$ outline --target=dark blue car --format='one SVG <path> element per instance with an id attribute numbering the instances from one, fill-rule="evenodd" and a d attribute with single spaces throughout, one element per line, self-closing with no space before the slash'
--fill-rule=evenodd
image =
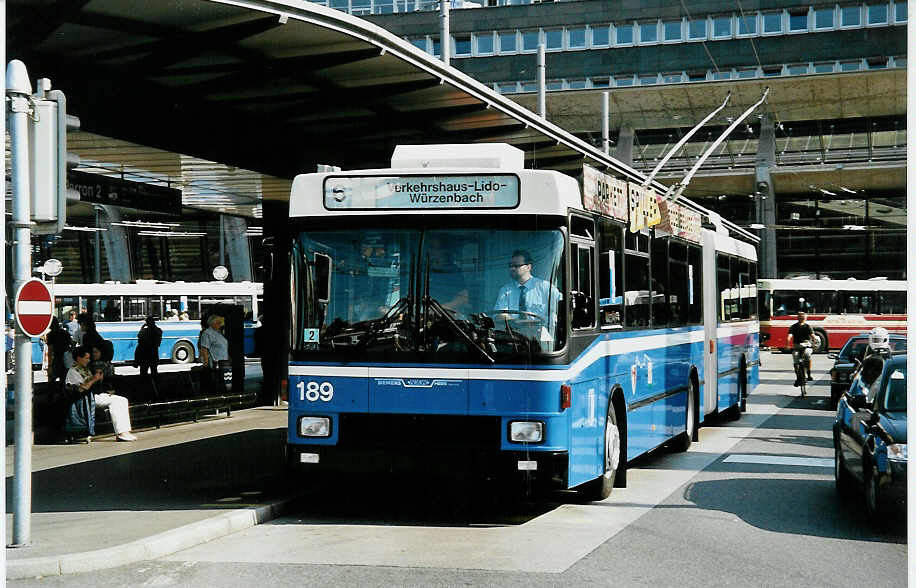
<path id="1" fill-rule="evenodd" d="M 907 371 L 905 354 L 885 356 L 870 356 L 864 360 L 862 368 L 854 378 L 848 391 L 839 400 L 833 433 L 835 453 L 835 475 L 837 491 L 844 495 L 857 488 L 864 489 L 866 514 L 875 525 L 885 522 L 884 515 L 905 505 L 906 495 L 907 437 L 907 404 L 906 393 Z"/>

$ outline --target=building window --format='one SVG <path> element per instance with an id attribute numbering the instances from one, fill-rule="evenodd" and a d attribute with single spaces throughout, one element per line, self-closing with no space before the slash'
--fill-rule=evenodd
<path id="1" fill-rule="evenodd" d="M 499 92 L 503 94 L 513 93 L 517 92 L 517 82 L 505 82 L 507 83 L 502 83 L 498 85 Z"/>
<path id="2" fill-rule="evenodd" d="M 344 12 L 349 12 L 349 0 L 328 0 L 329 2 L 328 6 L 333 9 L 335 9 Z"/>
<path id="3" fill-rule="evenodd" d="M 499 39 L 499 48 L 501 53 L 513 53 L 517 52 L 517 36 L 515 30 L 510 32 L 502 32 L 498 33 Z"/>
<path id="4" fill-rule="evenodd" d="M 834 70 L 834 65 L 833 61 L 828 63 L 819 63 L 815 64 L 814 69 L 815 73 L 832 73 Z"/>
<path id="5" fill-rule="evenodd" d="M 634 43 L 634 25 L 624 24 L 622 25 L 615 25 L 615 30 L 616 36 L 615 43 L 618 45 L 628 45 Z"/>
<path id="6" fill-rule="evenodd" d="M 628 86 L 634 86 L 634 77 L 631 75 L 627 76 L 619 76 L 615 78 L 615 85 L 619 87 Z"/>
<path id="7" fill-rule="evenodd" d="M 728 16 L 719 16 L 713 18 L 713 38 L 726 38 L 732 36 L 732 19 L 730 15 Z"/>
<path id="8" fill-rule="evenodd" d="M 354 15 L 365 15 L 371 13 L 371 0 L 351 0 L 351 8 L 350 12 Z"/>
<path id="9" fill-rule="evenodd" d="M 678 41 L 682 40 L 683 33 L 682 32 L 682 20 L 677 20 L 675 21 L 666 21 L 663 23 L 664 37 L 664 41 Z"/>
<path id="10" fill-rule="evenodd" d="M 808 30 L 808 8 L 802 9 L 791 9 L 789 12 L 789 32 L 802 32 Z"/>
<path id="11" fill-rule="evenodd" d="M 757 68 L 743 68 L 738 70 L 738 78 L 744 79 L 753 78 L 757 76 Z"/>
<path id="12" fill-rule="evenodd" d="M 835 25 L 835 10 L 833 6 L 828 8 L 821 8 L 815 9 L 815 29 L 817 30 L 832 29 Z"/>
<path id="13" fill-rule="evenodd" d="M 592 40 L 592 47 L 605 47 L 609 45 L 610 39 L 609 33 L 610 29 L 608 25 L 604 25 L 591 28 Z"/>
<path id="14" fill-rule="evenodd" d="M 788 75 L 803 75 L 808 73 L 808 64 L 794 64 L 787 66 Z"/>
<path id="15" fill-rule="evenodd" d="M 763 34 L 773 34 L 782 32 L 782 12 L 768 12 L 763 14 Z"/>
<path id="16" fill-rule="evenodd" d="M 536 51 L 540 40 L 539 30 L 534 30 L 532 31 L 522 31 L 522 38 L 523 42 L 522 49 L 524 51 Z"/>
<path id="17" fill-rule="evenodd" d="M 568 45 L 570 49 L 585 48 L 586 32 L 584 26 L 579 28 L 568 29 Z"/>
<path id="18" fill-rule="evenodd" d="M 775 77 L 781 75 L 782 71 L 782 66 L 768 66 L 763 68 L 763 77 Z"/>
<path id="19" fill-rule="evenodd" d="M 840 71 L 846 72 L 847 71 L 856 71 L 860 69 L 860 61 L 856 60 L 857 61 L 845 61 L 840 63 Z"/>
<path id="20" fill-rule="evenodd" d="M 749 13 L 742 16 L 738 16 L 738 35 L 753 35 L 757 33 L 757 18 L 756 13 Z"/>
<path id="21" fill-rule="evenodd" d="M 471 37 L 468 33 L 464 35 L 453 36 L 454 48 L 454 54 L 457 56 L 471 56 Z"/>
<path id="22" fill-rule="evenodd" d="M 639 81 L 640 85 L 652 85 L 658 82 L 658 74 L 644 74 L 639 76 Z"/>
<path id="23" fill-rule="evenodd" d="M 871 4 L 867 6 L 867 25 L 879 25 L 888 23 L 888 5 L 886 4 Z"/>
<path id="24" fill-rule="evenodd" d="M 841 26 L 848 27 L 861 26 L 862 23 L 861 18 L 861 7 L 858 5 L 852 5 L 850 6 L 843 6 L 840 8 L 841 22 Z"/>
<path id="25" fill-rule="evenodd" d="M 901 23 L 907 22 L 907 1 L 901 2 L 894 2 L 895 22 Z"/>
<path id="26" fill-rule="evenodd" d="M 410 41 L 412 45 L 428 53 L 428 43 L 426 37 L 411 39 Z"/>
<path id="27" fill-rule="evenodd" d="M 666 73 L 662 74 L 662 83 L 669 84 L 674 83 L 678 83 L 682 82 L 682 75 L 679 71 L 675 73 Z"/>
<path id="28" fill-rule="evenodd" d="M 546 86 L 546 91 L 557 91 L 563 89 L 563 79 L 559 80 L 553 80 L 547 81 Z"/>
<path id="29" fill-rule="evenodd" d="M 639 23 L 640 43 L 644 44 L 651 43 L 658 43 L 658 25 L 657 21 Z"/>
<path id="30" fill-rule="evenodd" d="M 432 50 L 433 50 L 432 54 L 437 57 L 441 55 L 440 48 L 440 43 L 439 38 L 435 37 L 436 38 L 432 38 Z"/>
<path id="31" fill-rule="evenodd" d="M 705 81 L 707 77 L 707 71 L 689 71 L 687 77 L 689 82 L 696 82 Z"/>
<path id="32" fill-rule="evenodd" d="M 593 88 L 604 88 L 609 87 L 610 81 L 608 77 L 597 77 L 591 79 L 591 84 Z"/>
<path id="33" fill-rule="evenodd" d="M 374 0 L 373 13 L 378 14 L 388 14 L 394 12 L 394 4 L 393 0 Z"/>
<path id="34" fill-rule="evenodd" d="M 707 38 L 707 18 L 702 18 L 700 19 L 691 19 L 688 24 L 688 36 L 690 40 L 702 40 Z"/>
<path id="35" fill-rule="evenodd" d="M 492 54 L 494 50 L 494 41 L 492 33 L 483 33 L 475 35 L 477 55 L 485 55 Z"/>
<path id="36" fill-rule="evenodd" d="M 721 70 L 714 73 L 713 78 L 715 80 L 727 80 L 732 78 L 732 70 Z"/>
<path id="37" fill-rule="evenodd" d="M 553 51 L 561 51 L 563 48 L 563 33 L 562 29 L 545 30 L 545 38 L 546 50 Z"/>
<path id="38" fill-rule="evenodd" d="M 898 68 L 907 68 L 907 57 L 906 57 L 900 56 L 902 57 L 898 57 L 894 58 L 894 66 Z"/>
<path id="39" fill-rule="evenodd" d="M 867 65 L 869 69 L 886 69 L 888 65 L 888 59 L 885 57 L 874 57 L 866 60 Z"/>
<path id="40" fill-rule="evenodd" d="M 538 92 L 538 86 L 537 82 L 533 81 L 523 82 L 521 88 L 521 92 Z"/>
<path id="41" fill-rule="evenodd" d="M 587 86 L 587 80 L 583 79 L 568 80 L 568 85 L 569 89 L 573 90 L 578 89 L 585 89 Z"/>

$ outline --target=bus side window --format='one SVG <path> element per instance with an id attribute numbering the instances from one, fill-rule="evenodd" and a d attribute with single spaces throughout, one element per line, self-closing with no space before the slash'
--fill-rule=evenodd
<path id="1" fill-rule="evenodd" d="M 687 271 L 688 287 L 692 289 L 688 294 L 688 299 L 686 303 L 689 309 L 688 314 L 688 322 L 691 324 L 702 324 L 703 320 L 703 307 L 702 303 L 703 297 L 702 251 L 700 247 L 695 245 L 688 246 L 688 264 Z"/>
<path id="2" fill-rule="evenodd" d="M 573 278 L 572 305 L 573 309 L 572 324 L 573 328 L 580 329 L 590 328 L 595 325 L 593 289 L 593 256 L 594 248 L 586 244 L 572 243 L 573 264 Z"/>
<path id="3" fill-rule="evenodd" d="M 600 320 L 602 327 L 618 327 L 622 325 L 623 309 L 623 277 L 622 266 L 623 262 L 622 233 L 623 228 L 618 224 L 606 219 L 600 219 L 598 228 L 600 237 L 599 244 L 599 274 L 598 278 L 599 288 Z"/>
<path id="4" fill-rule="evenodd" d="M 688 323 L 689 301 L 690 295 L 689 290 L 691 286 L 688 271 L 687 259 L 688 255 L 687 246 L 679 241 L 671 240 L 669 246 L 668 266 L 669 274 L 668 306 L 670 310 L 670 324 L 674 327 Z"/>
<path id="5" fill-rule="evenodd" d="M 652 238 L 651 247 L 651 259 L 650 263 L 652 276 L 651 290 L 652 312 L 652 325 L 658 327 L 667 327 L 671 321 L 668 296 L 670 292 L 669 281 L 668 252 L 669 238 L 656 235 Z"/>

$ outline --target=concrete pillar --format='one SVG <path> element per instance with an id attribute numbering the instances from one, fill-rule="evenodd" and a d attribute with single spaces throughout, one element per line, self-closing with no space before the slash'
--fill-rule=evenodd
<path id="1" fill-rule="evenodd" d="M 625 124 L 620 127 L 618 134 L 617 147 L 615 151 L 614 157 L 629 166 L 633 166 L 633 160 L 632 153 L 634 137 L 634 130 L 630 125 Z"/>
<path id="2" fill-rule="evenodd" d="M 104 214 L 104 220 L 102 220 L 102 227 L 108 230 L 101 232 L 102 239 L 105 249 L 110 278 L 115 281 L 128 282 L 133 281 L 131 266 L 130 244 L 125 227 L 111 224 L 122 220 L 118 207 L 107 205 L 100 205 L 101 210 Z"/>
<path id="3" fill-rule="evenodd" d="M 232 279 L 235 282 L 252 280 L 251 258 L 248 238 L 246 234 L 246 220 L 240 217 L 224 216 L 224 223 L 225 247 Z"/>
<path id="4" fill-rule="evenodd" d="M 770 117 L 765 115 L 761 120 L 759 141 L 755 167 L 755 183 L 757 210 L 757 223 L 764 225 L 764 229 L 760 230 L 761 241 L 759 248 L 758 272 L 759 278 L 777 278 L 777 256 L 775 227 L 776 221 L 776 208 L 775 191 L 770 170 L 775 164 L 775 127 L 774 122 Z"/>

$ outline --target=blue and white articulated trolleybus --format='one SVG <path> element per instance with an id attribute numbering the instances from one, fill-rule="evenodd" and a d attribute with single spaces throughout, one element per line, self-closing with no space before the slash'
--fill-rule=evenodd
<path id="1" fill-rule="evenodd" d="M 741 233 L 746 242 L 733 238 L 722 219 L 688 202 L 668 204 L 652 190 L 584 166 L 582 182 L 556 171 L 524 169 L 524 153 L 506 144 L 397 146 L 390 169 L 305 174 L 295 177 L 290 200 L 289 280 L 291 304 L 288 455 L 293 466 L 317 472 L 410 469 L 422 473 L 453 471 L 460 463 L 487 477 L 517 479 L 536 488 L 578 490 L 585 499 L 602 499 L 625 481 L 627 462 L 664 444 L 685 451 L 706 419 L 722 413 L 738 416 L 744 397 L 758 384 L 758 333 L 754 288 L 756 257 L 751 235 Z"/>

